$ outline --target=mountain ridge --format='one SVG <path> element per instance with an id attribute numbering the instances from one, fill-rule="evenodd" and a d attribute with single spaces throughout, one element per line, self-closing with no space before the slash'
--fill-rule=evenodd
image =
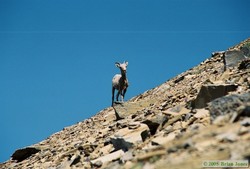
<path id="1" fill-rule="evenodd" d="M 249 76 L 250 72 L 250 38 L 246 40 L 224 51 L 213 52 L 211 57 L 202 62 L 198 65 L 168 80 L 162 84 L 139 95 L 132 98 L 126 102 L 109 107 L 102 110 L 92 117 L 71 126 L 66 127 L 62 130 L 53 134 L 46 139 L 38 143 L 15 151 L 11 159 L 1 164 L 0 168 L 44 168 L 57 169 L 80 168 L 184 168 L 202 168 L 202 160 L 223 160 L 227 159 L 235 160 L 250 159 L 250 119 L 250 92 L 249 88 L 250 84 L 250 80 Z"/>

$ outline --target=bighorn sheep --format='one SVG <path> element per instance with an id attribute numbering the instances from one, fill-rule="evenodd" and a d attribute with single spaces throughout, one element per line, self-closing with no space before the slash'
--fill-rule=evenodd
<path id="1" fill-rule="evenodd" d="M 118 101 L 119 95 L 121 95 L 121 101 L 123 102 L 124 97 L 129 84 L 128 85 L 128 80 L 126 76 L 126 71 L 128 64 L 127 60 L 126 62 L 122 63 L 120 63 L 116 62 L 115 65 L 116 67 L 120 68 L 121 74 L 117 74 L 113 77 L 112 82 L 112 105 L 113 107 L 114 100 L 114 96 L 115 90 L 118 90 L 116 97 L 116 101 Z"/>

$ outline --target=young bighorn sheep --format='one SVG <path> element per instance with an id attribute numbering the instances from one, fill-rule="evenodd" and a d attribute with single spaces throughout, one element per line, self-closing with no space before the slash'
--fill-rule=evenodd
<path id="1" fill-rule="evenodd" d="M 112 82 L 112 105 L 113 107 L 114 100 L 114 96 L 115 90 L 118 90 L 116 97 L 116 101 L 118 101 L 119 95 L 121 95 L 121 100 L 123 103 L 123 100 L 129 84 L 128 85 L 128 80 L 126 76 L 126 71 L 128 64 L 127 60 L 126 62 L 122 63 L 118 63 L 118 62 L 115 63 L 116 67 L 120 68 L 121 74 L 117 74 L 113 77 Z"/>

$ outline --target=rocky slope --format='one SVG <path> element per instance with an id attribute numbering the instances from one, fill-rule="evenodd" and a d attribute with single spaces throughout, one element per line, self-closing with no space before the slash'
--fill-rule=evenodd
<path id="1" fill-rule="evenodd" d="M 183 73 L 159 86 L 131 99 L 124 103 L 117 103 L 112 107 L 103 110 L 94 116 L 70 127 L 66 127 L 61 131 L 52 135 L 42 142 L 17 150 L 13 153 L 12 158 L 4 163 L 0 164 L 0 168 L 30 168 L 53 169 L 88 168 L 134 168 L 138 169 L 169 168 L 202 168 L 202 160 L 237 160 L 250 159 L 250 58 L 250 38 L 226 51 L 214 52 L 211 57 L 195 67 Z"/>

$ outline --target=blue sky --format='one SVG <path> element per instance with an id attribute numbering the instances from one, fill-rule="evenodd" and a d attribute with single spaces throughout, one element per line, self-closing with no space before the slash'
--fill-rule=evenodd
<path id="1" fill-rule="evenodd" d="M 117 61 L 121 62 L 128 60 L 128 76 L 130 83 L 125 100 L 137 95 L 160 84 L 186 70 L 191 68 L 211 56 L 211 52 L 219 50 L 225 50 L 250 36 L 249 1 L 243 0 L 106 0 L 0 0 L 0 109 L 1 117 L 0 162 L 7 160 L 16 149 L 25 147 L 43 140 L 52 134 L 96 114 L 101 110 L 111 105 L 111 78 L 120 71 L 113 65 Z"/>

